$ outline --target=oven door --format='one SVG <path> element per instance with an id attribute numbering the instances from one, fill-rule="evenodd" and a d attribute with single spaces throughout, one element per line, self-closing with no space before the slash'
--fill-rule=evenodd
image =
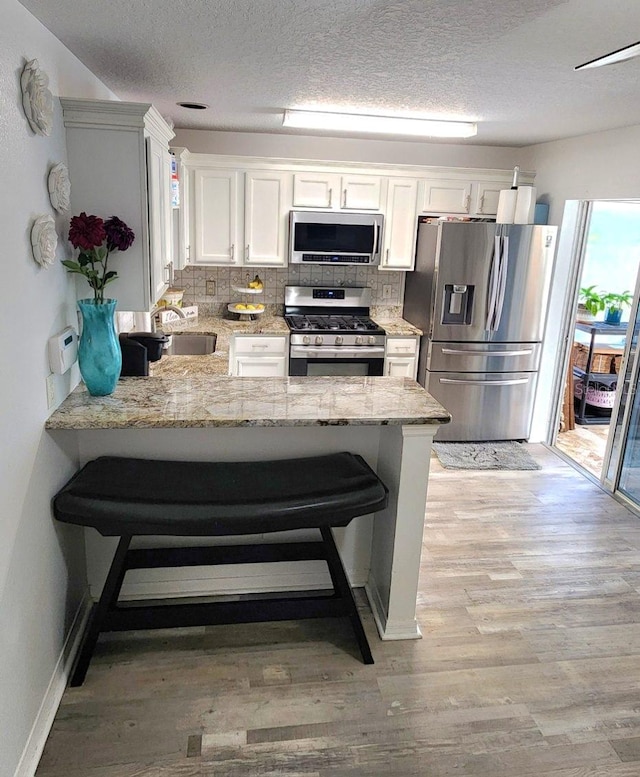
<path id="1" fill-rule="evenodd" d="M 293 376 L 383 376 L 385 346 L 359 347 L 355 348 L 299 346 L 292 345 L 290 349 L 289 374 Z"/>

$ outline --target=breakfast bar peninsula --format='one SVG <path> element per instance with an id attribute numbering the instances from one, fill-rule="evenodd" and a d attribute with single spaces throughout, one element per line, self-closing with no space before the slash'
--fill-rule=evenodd
<path id="1" fill-rule="evenodd" d="M 353 586 L 364 586 L 382 639 L 409 639 L 421 636 L 415 614 L 431 445 L 440 425 L 450 422 L 450 414 L 416 382 L 407 378 L 373 377 L 318 377 L 246 378 L 195 375 L 184 377 L 121 378 L 112 396 L 92 397 L 81 384 L 71 394 L 45 423 L 49 434 L 77 460 L 79 466 L 103 454 L 157 459 L 227 461 L 283 459 L 347 451 L 362 455 L 389 489 L 389 504 L 382 512 L 354 519 L 347 528 L 335 530 L 336 541 Z M 239 578 L 237 568 L 185 568 L 174 570 L 135 570 L 128 574 L 121 596 L 159 598 L 329 587 L 323 564 L 312 562 L 292 562 L 285 573 L 275 576 L 267 564 L 248 565 Z M 98 597 L 115 548 L 115 541 L 85 528 L 88 572 L 92 596 Z M 283 535 L 264 535 L 264 541 L 284 541 Z M 163 544 L 161 538 L 145 538 L 146 546 Z M 253 484 L 245 484 L 249 495 Z"/>

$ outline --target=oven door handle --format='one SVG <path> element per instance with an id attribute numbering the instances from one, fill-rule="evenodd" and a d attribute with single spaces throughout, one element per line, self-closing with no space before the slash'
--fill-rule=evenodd
<path id="1" fill-rule="evenodd" d="M 348 357 L 354 356 L 358 357 L 383 356 L 385 351 L 384 346 L 364 347 L 357 346 L 352 348 L 339 346 L 334 348 L 328 347 L 291 346 L 289 354 L 293 357 L 316 356 L 320 356 L 324 354 L 341 354 Z"/>

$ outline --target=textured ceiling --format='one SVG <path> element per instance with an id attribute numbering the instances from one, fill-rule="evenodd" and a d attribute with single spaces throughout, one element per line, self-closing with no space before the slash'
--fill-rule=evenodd
<path id="1" fill-rule="evenodd" d="M 640 123 L 640 58 L 609 67 L 575 73 L 572 67 L 640 39 L 640 0 L 274 0 L 55 0 L 21 0 L 23 4 L 123 100 L 152 102 L 176 127 L 299 134 L 306 131 L 282 129 L 282 113 L 285 108 L 334 108 L 366 113 L 401 113 L 436 118 L 470 119 L 479 121 L 478 136 L 458 143 L 522 145 Z M 206 111 L 193 112 L 176 106 L 177 101 L 202 101 L 211 107 Z M 27 58 L 38 57 L 38 51 L 24 51 Z"/>

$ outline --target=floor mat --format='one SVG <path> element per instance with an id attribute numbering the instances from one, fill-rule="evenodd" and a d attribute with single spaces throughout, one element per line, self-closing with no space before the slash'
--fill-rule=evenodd
<path id="1" fill-rule="evenodd" d="M 433 447 L 441 464 L 446 468 L 454 469 L 493 470 L 536 470 L 541 468 L 531 456 L 522 443 L 512 442 L 490 442 L 478 443 L 434 442 Z"/>

